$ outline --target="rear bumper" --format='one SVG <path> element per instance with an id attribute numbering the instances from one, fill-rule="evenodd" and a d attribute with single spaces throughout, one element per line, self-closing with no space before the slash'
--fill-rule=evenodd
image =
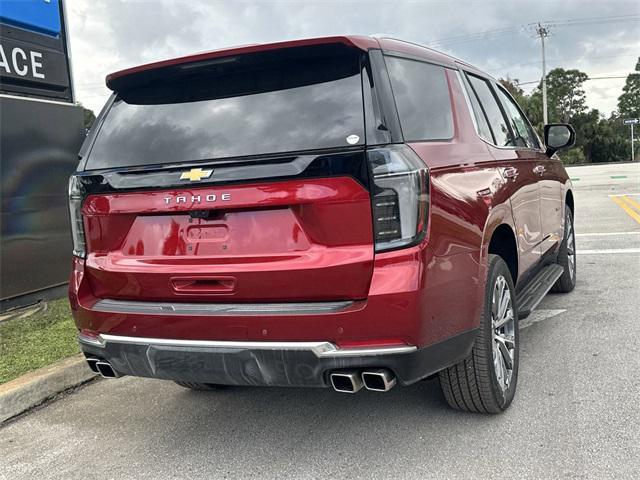
<path id="1" fill-rule="evenodd" d="M 238 300 L 234 303 L 198 300 L 170 299 L 159 301 L 146 298 L 143 289 L 133 298 L 102 298 L 95 295 L 89 277 L 84 274 L 84 261 L 75 257 L 69 287 L 69 298 L 77 329 L 93 336 L 100 334 L 166 339 L 275 342 L 314 342 L 319 339 L 341 346 L 404 344 L 422 347 L 433 345 L 477 327 L 479 315 L 477 299 L 482 289 L 478 277 L 475 252 L 436 258 L 428 247 L 420 246 L 376 255 L 369 293 L 365 299 L 344 299 L 340 301 L 316 301 L 309 299 L 304 303 L 249 303 Z"/>
<path id="2" fill-rule="evenodd" d="M 329 372 L 340 369 L 387 368 L 395 373 L 400 383 L 404 385 L 411 384 L 461 360 L 470 352 L 477 330 L 470 330 L 428 347 L 402 346 L 367 348 L 339 348 L 329 341 L 307 342 L 259 342 L 180 340 L 133 337 L 104 334 L 94 337 L 79 335 L 79 342 L 87 358 L 96 358 L 107 361 L 118 374 L 171 380 L 221 384 L 225 385 L 326 387 L 330 385 L 328 378 Z"/>

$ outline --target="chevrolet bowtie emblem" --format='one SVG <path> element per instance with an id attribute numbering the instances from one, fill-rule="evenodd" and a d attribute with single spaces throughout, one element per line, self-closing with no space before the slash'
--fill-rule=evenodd
<path id="1" fill-rule="evenodd" d="M 200 168 L 195 168 L 181 173 L 180 180 L 188 180 L 192 182 L 199 181 L 203 179 L 209 178 L 214 171 L 211 169 L 206 169 L 204 170 Z"/>

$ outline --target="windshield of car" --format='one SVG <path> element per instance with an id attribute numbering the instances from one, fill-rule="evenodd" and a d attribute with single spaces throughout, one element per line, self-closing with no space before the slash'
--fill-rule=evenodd
<path id="1" fill-rule="evenodd" d="M 169 163 L 343 147 L 364 144 L 364 122 L 360 64 L 360 53 L 355 51 L 327 54 L 326 50 L 317 49 L 304 55 L 286 56 L 273 55 L 254 58 L 232 57 L 224 63 L 195 68 L 190 72 L 187 64 L 181 74 L 156 78 L 118 93 L 103 122 L 87 160 L 86 169 L 92 169 Z"/>

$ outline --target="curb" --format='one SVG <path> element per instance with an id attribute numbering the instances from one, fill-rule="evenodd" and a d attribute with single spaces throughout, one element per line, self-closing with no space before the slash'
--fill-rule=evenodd
<path id="1" fill-rule="evenodd" d="M 96 374 L 89 369 L 83 355 L 80 354 L 60 361 L 46 367 L 33 371 L 0 386 L 0 424 L 5 421 L 22 413 L 38 405 L 64 391 L 77 386 L 94 378 Z"/>

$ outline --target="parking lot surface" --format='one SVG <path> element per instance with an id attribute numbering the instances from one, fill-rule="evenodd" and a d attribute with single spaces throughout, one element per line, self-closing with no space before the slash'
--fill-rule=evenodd
<path id="1" fill-rule="evenodd" d="M 0 479 L 193 478 L 640 478 L 640 180 L 640 164 L 576 167 L 569 170 L 575 190 L 578 267 L 577 288 L 569 295 L 550 294 L 522 325 L 520 378 L 516 398 L 509 411 L 497 416 L 465 414 L 447 408 L 435 379 L 381 393 L 363 391 L 356 395 L 341 395 L 327 389 L 284 389 L 230 388 L 219 392 L 195 393 L 168 382 L 127 377 L 115 380 L 98 380 L 0 428 Z"/>

